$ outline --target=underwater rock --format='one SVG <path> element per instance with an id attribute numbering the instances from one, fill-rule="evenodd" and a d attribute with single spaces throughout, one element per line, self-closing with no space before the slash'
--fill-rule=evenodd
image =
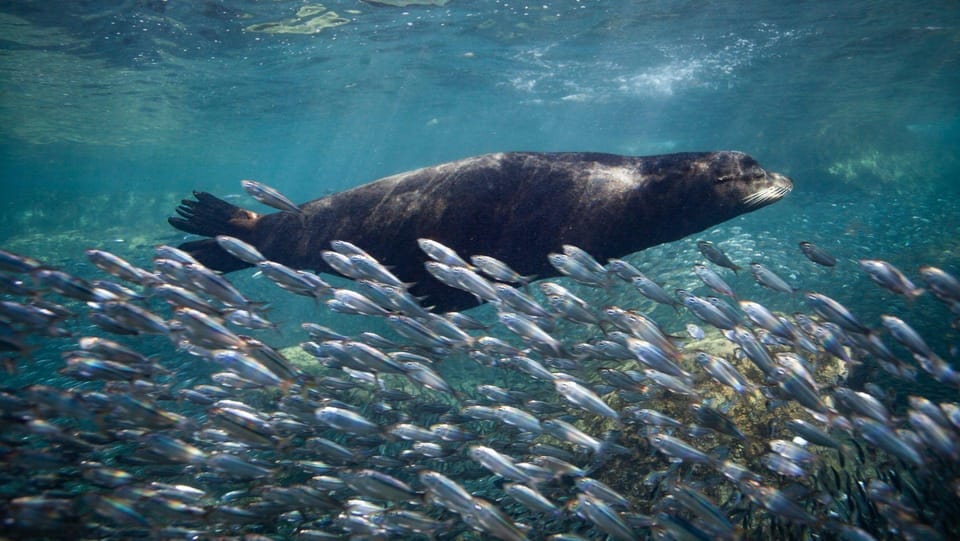
<path id="1" fill-rule="evenodd" d="M 299 34 L 306 35 L 319 34 L 322 30 L 347 24 L 349 20 L 339 16 L 336 12 L 327 10 L 321 3 L 299 7 L 295 18 L 281 21 L 254 24 L 246 27 L 245 31 L 273 34 Z"/>
<path id="2" fill-rule="evenodd" d="M 431 6 L 445 6 L 450 0 L 363 0 L 364 2 L 375 5 L 401 7 L 414 6 L 418 5 Z"/>

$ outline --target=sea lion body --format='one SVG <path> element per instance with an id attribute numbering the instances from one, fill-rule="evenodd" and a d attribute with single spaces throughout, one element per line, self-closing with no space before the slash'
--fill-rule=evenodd
<path id="1" fill-rule="evenodd" d="M 207 236 L 230 235 L 252 244 L 269 259 L 296 268 L 332 272 L 320 256 L 333 240 L 346 240 L 364 249 L 405 281 L 415 282 L 412 293 L 429 296 L 426 303 L 441 309 L 465 308 L 476 303 L 469 295 L 438 283 L 422 267 L 426 257 L 417 247 L 417 238 L 429 238 L 455 249 L 461 256 L 488 255 L 500 259 L 522 274 L 544 277 L 558 274 L 545 257 L 568 243 L 580 247 L 601 261 L 676 240 L 777 200 L 790 191 L 792 182 L 782 175 L 765 172 L 752 157 L 742 153 L 726 151 L 638 157 L 596 153 L 501 153 L 478 156 L 395 175 L 300 205 L 301 213 L 283 212 L 261 215 L 235 207 L 208 194 L 196 194 L 198 201 L 187 201 L 177 210 L 184 218 L 170 218 L 171 224 L 182 230 Z M 188 242 L 182 246 L 210 268 L 227 272 L 249 266 L 220 250 L 213 240 Z"/>

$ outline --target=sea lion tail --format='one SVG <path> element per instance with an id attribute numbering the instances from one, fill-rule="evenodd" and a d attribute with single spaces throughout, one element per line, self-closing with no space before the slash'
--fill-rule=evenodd
<path id="1" fill-rule="evenodd" d="M 220 235 L 225 235 L 249 242 L 252 230 L 259 215 L 251 211 L 243 209 L 205 192 L 193 191 L 194 200 L 184 199 L 176 210 L 178 216 L 168 217 L 168 223 L 179 230 L 198 235 L 213 237 Z M 179 247 L 189 253 L 205 266 L 214 270 L 229 272 L 252 266 L 229 254 L 221 248 L 215 239 L 205 239 L 183 243 Z"/>

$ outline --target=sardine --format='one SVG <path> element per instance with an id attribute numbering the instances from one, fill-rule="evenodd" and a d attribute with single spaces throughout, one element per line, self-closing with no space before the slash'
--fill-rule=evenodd
<path id="1" fill-rule="evenodd" d="M 246 193 L 258 201 L 263 204 L 279 210 L 296 214 L 301 214 L 304 212 L 298 206 L 280 192 L 273 188 L 259 182 L 251 180 L 241 180 L 241 185 Z"/>
<path id="2" fill-rule="evenodd" d="M 772 290 L 787 293 L 792 293 L 797 290 L 788 283 L 768 268 L 760 263 L 752 262 L 750 265 L 751 273 L 758 284 Z"/>
<path id="3" fill-rule="evenodd" d="M 574 381 L 557 377 L 554 381 L 555 388 L 560 395 L 573 404 L 585 410 L 600 416 L 607 417 L 615 420 L 619 420 L 619 414 L 603 401 L 592 391 L 586 387 Z"/>
<path id="4" fill-rule="evenodd" d="M 416 240 L 420 248 L 425 254 L 436 262 L 452 267 L 470 268 L 470 265 L 464 260 L 452 249 L 435 240 L 422 238 Z"/>
<path id="5" fill-rule="evenodd" d="M 897 294 L 904 296 L 908 301 L 912 301 L 917 297 L 923 294 L 925 290 L 917 287 L 898 269 L 890 263 L 880 260 L 862 259 L 858 261 L 859 265 L 870 277 L 875 282 L 889 290 Z"/>
<path id="6" fill-rule="evenodd" d="M 715 246 L 712 242 L 700 240 L 697 243 L 697 248 L 704 257 L 716 265 L 727 268 L 734 271 L 736 273 L 741 268 L 734 264 L 722 250 Z"/>
<path id="7" fill-rule="evenodd" d="M 718 293 L 734 298 L 736 298 L 736 295 L 732 288 L 714 271 L 705 265 L 698 264 L 694 265 L 694 271 L 703 283 Z"/>
<path id="8" fill-rule="evenodd" d="M 836 258 L 818 246 L 808 241 L 801 241 L 799 244 L 800 249 L 804 256 L 811 261 L 822 266 L 831 267 L 835 266 L 837 262 Z"/>

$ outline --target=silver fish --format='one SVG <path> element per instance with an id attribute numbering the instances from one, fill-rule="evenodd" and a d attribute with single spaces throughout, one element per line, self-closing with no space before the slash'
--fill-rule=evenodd
<path id="1" fill-rule="evenodd" d="M 550 263 L 559 273 L 567 276 L 581 284 L 596 287 L 606 287 L 608 283 L 605 270 L 599 271 L 575 257 L 564 254 L 552 253 L 547 256 Z M 599 269 L 604 269 L 601 265 Z"/>
<path id="2" fill-rule="evenodd" d="M 418 497 L 417 493 L 407 484 L 396 478 L 382 472 L 370 469 L 361 469 L 353 471 L 349 470 L 340 471 L 338 475 L 351 489 L 363 496 L 371 498 L 384 499 L 395 502 L 401 502 L 410 501 Z"/>
<path id="3" fill-rule="evenodd" d="M 603 502 L 612 507 L 617 507 L 625 509 L 630 507 L 629 500 L 606 484 L 596 479 L 588 477 L 582 477 L 575 480 L 575 485 L 582 493 L 587 494 L 598 500 Z"/>
<path id="4" fill-rule="evenodd" d="M 616 512 L 605 503 L 588 494 L 579 494 L 573 509 L 580 516 L 590 521 L 613 539 L 620 541 L 634 541 L 638 539 L 631 529 Z"/>
<path id="5" fill-rule="evenodd" d="M 786 422 L 785 426 L 807 441 L 811 443 L 836 449 L 841 449 L 842 445 L 840 442 L 821 429 L 801 419 L 794 419 Z"/>
<path id="6" fill-rule="evenodd" d="M 939 268 L 931 266 L 922 266 L 919 270 L 920 275 L 926 283 L 929 289 L 937 298 L 951 306 L 957 306 L 960 302 L 960 280 L 943 270 Z"/>
<path id="7" fill-rule="evenodd" d="M 736 321 L 731 319 L 723 312 L 705 299 L 678 289 L 676 293 L 686 307 L 698 318 L 720 329 L 728 330 L 733 329 L 736 325 Z"/>
<path id="8" fill-rule="evenodd" d="M 628 415 L 629 417 L 649 426 L 679 428 L 684 424 L 674 418 L 655 410 L 646 408 L 639 408 L 634 405 L 624 409 L 624 413 Z"/>
<path id="9" fill-rule="evenodd" d="M 722 250 L 718 248 L 712 243 L 708 241 L 698 240 L 697 245 L 698 249 L 702 255 L 710 261 L 719 266 L 727 268 L 732 270 L 736 273 L 741 268 L 734 264 Z"/>
<path id="10" fill-rule="evenodd" d="M 228 306 L 244 308 L 251 306 L 251 302 L 235 287 L 222 276 L 201 265 L 188 264 L 183 266 L 183 271 L 188 281 L 202 291 L 214 297 Z"/>
<path id="11" fill-rule="evenodd" d="M 587 324 L 599 324 L 600 320 L 589 308 L 585 307 L 571 298 L 563 296 L 548 296 L 548 303 L 552 309 L 565 319 L 576 323 Z"/>
<path id="12" fill-rule="evenodd" d="M 554 516 L 559 515 L 560 511 L 558 507 L 537 490 L 526 485 L 515 483 L 506 483 L 503 487 L 505 493 L 509 496 L 529 509 L 541 513 Z"/>
<path id="13" fill-rule="evenodd" d="M 498 319 L 511 331 L 535 348 L 550 355 L 561 357 L 564 355 L 563 350 L 563 345 L 532 321 L 524 316 L 517 314 L 500 312 Z"/>
<path id="14" fill-rule="evenodd" d="M 548 312 L 530 296 L 515 288 L 509 285 L 497 283 L 493 286 L 499 300 L 515 311 L 521 312 L 526 315 L 533 317 L 550 318 L 551 314 Z"/>
<path id="15" fill-rule="evenodd" d="M 469 457 L 497 475 L 504 478 L 525 483 L 532 483 L 533 481 L 529 476 L 515 465 L 513 459 L 489 447 L 478 445 L 469 446 L 468 455 Z"/>
<path id="16" fill-rule="evenodd" d="M 238 259 L 252 265 L 258 264 L 266 259 L 255 247 L 239 239 L 225 235 L 220 235 L 215 238 L 218 244 L 222 249 Z"/>
<path id="17" fill-rule="evenodd" d="M 697 264 L 693 266 L 694 271 L 703 283 L 718 293 L 734 298 L 736 298 L 736 295 L 732 288 L 714 271 L 705 265 Z"/>
<path id="18" fill-rule="evenodd" d="M 353 434 L 371 435 L 380 433 L 380 427 L 357 413 L 344 409 L 331 406 L 326 406 L 317 409 L 315 413 L 317 420 L 336 429 Z"/>
<path id="19" fill-rule="evenodd" d="M 327 306 L 331 309 L 339 313 L 361 315 L 385 316 L 391 313 L 388 309 L 381 306 L 369 298 L 362 294 L 351 290 L 343 289 L 334 289 L 332 292 L 333 298 L 326 301 Z"/>
<path id="20" fill-rule="evenodd" d="M 776 515 L 790 521 L 805 524 L 815 524 L 817 519 L 788 497 L 781 491 L 773 487 L 765 486 L 756 481 L 747 479 L 739 485 L 744 494 Z"/>
<path id="21" fill-rule="evenodd" d="M 142 333 L 153 334 L 166 334 L 171 330 L 163 319 L 149 311 L 133 304 L 122 302 L 110 302 L 102 303 L 103 312 L 108 316 L 128 327 L 136 330 Z"/>
<path id="22" fill-rule="evenodd" d="M 670 488 L 670 493 L 678 502 L 708 525 L 710 531 L 714 532 L 720 539 L 734 539 L 736 535 L 735 528 L 721 508 L 701 492 L 688 485 L 681 483 L 677 483 Z"/>
<path id="23" fill-rule="evenodd" d="M 487 501 L 479 498 L 474 498 L 471 508 L 465 511 L 461 515 L 464 521 L 479 531 L 484 532 L 503 541 L 527 541 L 527 537 L 517 527 L 510 518 L 494 505 Z"/>
<path id="24" fill-rule="evenodd" d="M 282 211 L 290 212 L 296 214 L 302 214 L 303 210 L 281 193 L 275 189 L 259 182 L 251 180 L 241 180 L 241 185 L 245 192 L 258 201 L 263 204 Z"/>
<path id="25" fill-rule="evenodd" d="M 587 434 L 569 423 L 560 419 L 549 419 L 541 423 L 544 431 L 557 439 L 587 448 L 595 453 L 599 453 L 602 449 L 603 445 L 602 441 Z"/>
<path id="26" fill-rule="evenodd" d="M 117 278 L 145 286 L 161 282 L 156 276 L 144 269 L 135 266 L 119 256 L 103 250 L 90 249 L 85 251 L 88 258 L 95 266 Z"/>
<path id="27" fill-rule="evenodd" d="M 632 264 L 622 259 L 609 259 L 606 267 L 605 267 L 608 273 L 612 273 L 629 283 L 633 278 L 643 276 L 643 273 Z"/>
<path id="28" fill-rule="evenodd" d="M 29 273 L 44 266 L 42 262 L 32 258 L 4 250 L 0 250 L 0 270 L 7 272 L 19 274 Z"/>
<path id="29" fill-rule="evenodd" d="M 635 358 L 648 367 L 676 377 L 689 378 L 690 374 L 686 372 L 665 353 L 665 352 L 655 345 L 645 340 L 631 337 L 627 337 L 625 346 L 634 354 Z"/>
<path id="30" fill-rule="evenodd" d="M 523 410 L 513 406 L 507 405 L 499 405 L 494 408 L 495 414 L 500 421 L 509 425 L 514 426 L 524 431 L 535 434 L 541 433 L 543 429 L 539 420 L 533 415 Z"/>
<path id="31" fill-rule="evenodd" d="M 731 339 L 742 348 L 744 353 L 765 375 L 770 376 L 777 366 L 767 349 L 759 342 L 751 331 L 742 327 L 735 327 L 733 331 Z"/>
<path id="32" fill-rule="evenodd" d="M 885 315 L 881 315 L 882 323 L 894 337 L 898 341 L 914 354 L 929 358 L 936 357 L 936 355 L 919 334 L 909 325 L 901 319 L 894 316 Z"/>
<path id="33" fill-rule="evenodd" d="M 603 309 L 605 316 L 618 327 L 629 333 L 633 336 L 647 341 L 657 347 L 674 360 L 680 360 L 680 352 L 678 348 L 660 328 L 657 323 L 648 317 L 637 311 L 624 309 L 614 306 L 610 306 Z M 613 337 L 612 332 L 607 335 Z M 621 340 L 625 346 L 626 341 Z"/>
<path id="34" fill-rule="evenodd" d="M 917 450 L 909 443 L 900 437 L 891 429 L 879 422 L 863 417 L 853 417 L 853 424 L 864 439 L 882 449 L 888 453 L 897 457 L 918 467 L 923 465 L 923 459 Z"/>
<path id="35" fill-rule="evenodd" d="M 707 464 L 712 464 L 714 461 L 710 456 L 682 440 L 678 438 L 661 433 L 657 433 L 652 435 L 648 438 L 652 446 L 662 453 L 675 460 Z"/>
<path id="36" fill-rule="evenodd" d="M 632 278 L 631 283 L 640 293 L 649 299 L 661 304 L 675 307 L 678 303 L 664 288 L 645 276 L 641 275 Z"/>
<path id="37" fill-rule="evenodd" d="M 668 374 L 662 372 L 654 369 L 648 368 L 643 371 L 645 376 L 659 385 L 675 393 L 696 398 L 700 396 L 698 391 L 681 378 Z"/>
<path id="38" fill-rule="evenodd" d="M 406 287 L 406 284 L 375 259 L 368 255 L 362 255 L 354 254 L 347 257 L 348 261 L 360 274 L 369 279 L 388 285 L 400 288 Z"/>
<path id="39" fill-rule="evenodd" d="M 699 425 L 709 428 L 718 432 L 732 436 L 745 441 L 748 439 L 730 417 L 720 411 L 705 404 L 692 404 L 691 409 L 694 413 L 695 418 Z"/>
<path id="40" fill-rule="evenodd" d="M 336 251 L 328 250 L 320 251 L 320 255 L 324 262 L 336 272 L 346 277 L 358 280 L 364 278 L 364 276 L 360 269 L 356 268 L 350 260 L 349 256 Z"/>
<path id="41" fill-rule="evenodd" d="M 400 365 L 408 379 L 435 391 L 449 395 L 455 395 L 455 390 L 435 371 L 419 362 L 409 361 L 405 362 L 401 362 Z"/>
<path id="42" fill-rule="evenodd" d="M 960 457 L 960 442 L 954 432 L 948 427 L 944 427 L 922 412 L 911 409 L 908 413 L 908 421 L 924 443 L 936 452 L 955 463 Z"/>
<path id="43" fill-rule="evenodd" d="M 925 290 L 917 287 L 898 269 L 894 266 L 886 261 L 880 260 L 860 259 L 858 263 L 862 270 L 866 272 L 874 282 L 897 294 L 904 296 L 908 301 L 912 301 L 917 297 L 923 294 Z"/>
<path id="44" fill-rule="evenodd" d="M 519 283 L 525 285 L 534 279 L 535 275 L 522 276 L 511 268 L 505 263 L 497 259 L 490 256 L 478 255 L 473 255 L 470 259 L 474 266 L 481 270 L 485 274 L 491 278 L 500 282 L 513 283 Z"/>
<path id="45" fill-rule="evenodd" d="M 801 241 L 799 244 L 800 249 L 804 256 L 811 261 L 822 266 L 831 267 L 835 266 L 837 262 L 836 258 L 818 246 L 808 241 Z"/>
<path id="46" fill-rule="evenodd" d="M 192 343 L 213 349 L 227 348 L 234 349 L 242 349 L 245 344 L 241 338 L 223 325 L 222 321 L 215 317 L 194 309 L 185 307 L 177 307 L 174 312 L 182 326 L 182 330 L 178 328 L 177 333 L 182 332 Z"/>
<path id="47" fill-rule="evenodd" d="M 269 386 L 276 386 L 282 384 L 283 380 L 256 359 L 251 356 L 236 350 L 228 350 L 223 349 L 212 351 L 211 358 L 226 368 L 251 381 Z"/>
<path id="48" fill-rule="evenodd" d="M 470 265 L 464 260 L 452 249 L 435 240 L 423 238 L 416 239 L 420 249 L 435 261 L 451 267 L 457 267 L 470 268 Z"/>
<path id="49" fill-rule="evenodd" d="M 781 366 L 777 366 L 770 375 L 777 382 L 781 389 L 787 393 L 795 400 L 803 406 L 815 412 L 829 414 L 832 410 L 825 405 L 820 397 L 817 389 L 809 384 L 804 378 L 793 373 Z"/>
<path id="50" fill-rule="evenodd" d="M 833 322 L 842 327 L 846 330 L 863 334 L 870 334 L 870 329 L 860 323 L 848 309 L 833 299 L 825 295 L 813 292 L 809 292 L 804 295 L 805 300 L 817 313 L 826 319 Z"/>
<path id="51" fill-rule="evenodd" d="M 843 387 L 837 387 L 833 389 L 833 394 L 839 401 L 856 413 L 868 417 L 885 424 L 889 425 L 891 422 L 891 416 L 887 408 L 878 400 L 874 397 L 866 393 L 856 391 Z"/>
<path id="52" fill-rule="evenodd" d="M 772 451 L 794 462 L 809 465 L 817 462 L 817 455 L 807 450 L 802 446 L 787 440 L 778 439 L 769 441 L 768 444 Z"/>
<path id="53" fill-rule="evenodd" d="M 453 266 L 449 268 L 449 274 L 452 278 L 457 288 L 472 294 L 480 301 L 494 302 L 499 300 L 496 290 L 490 282 L 469 268 L 461 266 Z"/>
<path id="54" fill-rule="evenodd" d="M 581 265 L 590 271 L 597 274 L 604 275 L 606 272 L 606 268 L 598 262 L 586 251 L 576 246 L 568 244 L 563 244 L 562 249 L 564 254 L 574 259 Z"/>
<path id="55" fill-rule="evenodd" d="M 558 393 L 571 403 L 580 407 L 585 410 L 600 416 L 607 417 L 615 420 L 619 420 L 619 414 L 597 396 L 594 392 L 582 385 L 574 381 L 567 379 L 563 379 L 558 376 L 553 382 Z"/>
<path id="56" fill-rule="evenodd" d="M 752 262 L 750 265 L 751 273 L 757 283 L 769 289 L 776 291 L 787 293 L 793 293 L 796 289 L 790 285 L 767 267 L 757 262 Z"/>

